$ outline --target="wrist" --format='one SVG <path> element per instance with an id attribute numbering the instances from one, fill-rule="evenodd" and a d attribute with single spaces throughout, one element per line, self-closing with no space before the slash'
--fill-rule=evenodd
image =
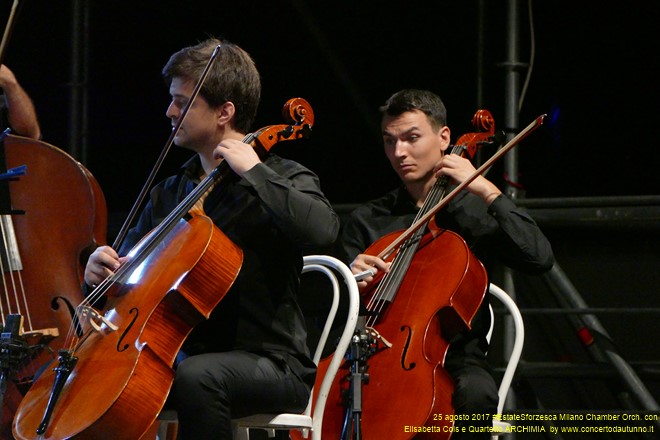
<path id="1" fill-rule="evenodd" d="M 502 194 L 501 191 L 495 191 L 488 193 L 484 198 L 485 203 L 488 205 L 492 204 L 497 197 L 498 197 Z"/>

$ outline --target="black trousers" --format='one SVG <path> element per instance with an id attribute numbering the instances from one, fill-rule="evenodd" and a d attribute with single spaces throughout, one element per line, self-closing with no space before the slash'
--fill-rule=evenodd
<path id="1" fill-rule="evenodd" d="M 230 420 L 258 413 L 302 412 L 307 405 L 310 393 L 309 387 L 291 372 L 287 366 L 263 356 L 243 351 L 232 351 L 198 355 L 187 358 L 178 365 L 168 405 L 176 409 L 179 421 L 179 438 L 185 440 L 211 439 L 226 440 L 232 439 Z"/>
<path id="2" fill-rule="evenodd" d="M 491 434 L 487 432 L 478 432 L 480 429 L 472 429 L 492 426 L 492 416 L 497 413 L 498 397 L 498 389 L 486 360 L 486 356 L 479 347 L 479 343 L 476 339 L 467 344 L 459 350 L 448 352 L 445 367 L 455 382 L 455 389 L 452 398 L 455 414 L 467 416 L 468 420 L 457 420 L 454 426 L 464 431 L 452 433 L 451 440 L 475 440 L 479 439 L 486 440 L 491 438 Z"/>

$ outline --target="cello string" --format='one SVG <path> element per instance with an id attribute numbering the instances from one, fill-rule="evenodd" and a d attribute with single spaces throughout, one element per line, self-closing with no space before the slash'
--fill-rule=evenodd
<path id="1" fill-rule="evenodd" d="M 401 260 L 400 254 L 402 255 L 401 249 L 410 249 L 409 242 L 412 242 L 412 238 L 410 238 L 404 242 L 399 251 L 394 258 L 389 272 L 383 276 L 380 285 L 388 286 L 390 283 L 391 273 L 396 272 Z M 426 210 L 426 207 L 431 204 L 430 199 L 435 198 L 435 195 L 438 191 L 438 182 L 436 182 L 432 187 L 422 207 L 415 217 L 415 221 L 421 217 Z M 373 305 L 375 301 L 378 301 L 382 299 L 384 295 L 381 291 L 385 289 L 379 286 L 375 293 L 368 304 Z"/>
<path id="2" fill-rule="evenodd" d="M 8 269 L 11 275 L 11 281 L 17 306 L 18 313 L 22 315 L 21 308 L 21 303 L 25 311 L 24 316 L 27 320 L 29 332 L 34 330 L 32 322 L 22 275 L 24 268 L 13 223 L 13 217 L 10 215 L 2 215 L 1 220 L 3 241 L 5 248 L 5 253 L 8 263 Z M 15 287 L 18 283 L 19 288 Z M 20 301 L 18 294 L 20 292 Z"/>
<path id="3" fill-rule="evenodd" d="M 9 291 L 5 277 L 5 273 L 9 273 L 8 277 L 13 291 L 17 314 L 21 314 L 21 308 L 19 303 L 14 275 L 13 259 L 7 235 L 6 220 L 8 216 L 3 214 L 0 220 L 0 227 L 2 231 L 2 236 L 5 253 L 4 254 L 6 258 L 7 266 L 6 272 L 3 266 L 3 280 L 6 296 L 8 309 L 6 313 L 10 314 L 15 313 L 11 303 L 11 294 Z"/>
<path id="4" fill-rule="evenodd" d="M 368 320 L 368 323 L 374 325 L 379 316 L 387 304 L 393 300 L 392 291 L 400 286 L 406 271 L 398 269 L 403 265 L 404 270 L 409 264 L 416 251 L 420 239 L 419 234 L 414 234 L 409 238 L 399 248 L 392 261 L 389 272 L 384 275 L 374 294 L 368 303 L 367 308 L 372 314 Z M 431 193 L 435 194 L 436 190 L 436 184 L 432 188 Z M 392 298 L 385 299 L 389 296 Z"/>
<path id="5" fill-rule="evenodd" d="M 76 308 L 76 315 L 81 323 L 86 317 L 88 308 L 108 292 L 118 279 L 122 279 L 128 272 L 132 272 L 144 259 L 151 250 L 175 227 L 177 222 L 191 210 L 200 198 L 225 177 L 230 169 L 227 164 L 223 161 L 196 186 L 161 222 L 150 234 L 129 252 L 129 259 L 110 276 L 104 279 Z M 73 336 L 75 322 L 72 322 L 67 335 L 67 342 L 72 348 L 77 339 Z M 256 133 L 249 133 L 244 137 L 243 142 L 252 143 L 255 139 Z"/>
<path id="6" fill-rule="evenodd" d="M 398 270 L 401 265 L 405 268 L 409 267 L 412 260 L 423 235 L 423 229 L 420 228 L 400 246 L 398 251 L 394 257 L 389 272 L 384 275 L 379 285 L 367 304 L 367 308 L 371 313 L 367 320 L 367 324 L 373 326 L 389 301 L 384 298 L 391 296 L 393 301 L 393 295 L 387 295 L 391 290 L 398 288 L 402 282 L 405 275 L 405 270 Z M 443 175 L 435 181 L 426 197 L 422 206 L 415 217 L 413 224 L 421 218 L 445 196 L 446 192 L 446 188 L 449 179 Z M 458 145 L 451 145 L 449 154 L 459 154 L 465 147 Z"/>
<path id="7" fill-rule="evenodd" d="M 179 206 L 174 210 L 140 243 L 129 252 L 129 260 L 123 264 L 111 275 L 99 283 L 94 289 L 76 308 L 76 316 L 79 322 L 83 323 L 87 319 L 92 319 L 92 317 L 87 317 L 89 309 L 95 302 L 105 295 L 112 286 L 127 273 L 133 271 L 143 260 L 147 253 L 160 238 L 171 230 L 174 226 L 174 222 L 183 216 L 181 206 L 193 205 L 192 199 L 200 197 L 198 193 L 204 193 L 206 188 L 213 182 L 214 178 L 217 173 L 212 172 L 183 200 Z M 74 335 L 74 322 L 72 322 L 67 335 L 67 343 L 72 351 L 77 339 Z"/>
<path id="8" fill-rule="evenodd" d="M 368 303 L 367 308 L 372 313 L 368 319 L 368 323 L 373 326 L 386 306 L 395 299 L 394 297 L 406 274 L 405 268 L 409 267 L 410 263 L 415 255 L 421 236 L 418 234 L 414 234 L 400 247 L 393 260 L 389 272 L 384 275 L 374 294 Z"/>
<path id="9" fill-rule="evenodd" d="M 16 275 L 20 286 L 20 290 L 24 308 L 25 310 L 25 316 L 27 320 L 28 326 L 29 331 L 33 331 L 34 329 L 32 325 L 31 314 L 30 314 L 28 302 L 26 293 L 23 282 L 22 273 L 22 269 L 16 271 Z"/>
<path id="10" fill-rule="evenodd" d="M 2 279 L 4 296 L 8 310 L 8 312 L 11 312 L 11 306 L 9 292 L 8 293 L 7 283 L 5 275 L 6 272 L 4 266 L 4 259 L 0 257 L 0 270 L 2 273 Z M 0 300 L 0 310 L 2 321 L 3 329 L 6 324 L 5 320 L 5 316 L 4 303 Z M 0 227 L 2 235 L 3 242 L 6 242 L 4 230 L 4 227 L 0 221 Z"/>
<path id="11" fill-rule="evenodd" d="M 0 64 L 2 64 L 4 60 L 4 56 L 15 21 L 15 17 L 19 8 L 19 0 L 14 0 L 8 18 L 0 45 Z M 0 260 L 0 269 L 2 269 L 2 278 L 7 306 L 7 314 L 12 312 L 10 297 L 7 287 L 7 283 L 5 277 L 5 273 L 4 266 Z M 6 324 L 5 319 L 5 311 L 0 300 L 0 310 L 3 328 Z M 5 250 L 7 249 L 6 242 L 6 238 L 3 224 L 2 231 L 3 241 L 5 244 Z M 9 263 L 9 257 L 7 257 L 8 265 Z"/>
<path id="12" fill-rule="evenodd" d="M 78 323 L 82 323 L 87 314 L 89 306 L 105 295 L 111 286 L 115 284 L 116 280 L 122 277 L 128 272 L 133 270 L 134 266 L 142 262 L 147 251 L 151 251 L 161 240 L 163 236 L 171 232 L 178 222 L 187 214 L 191 213 L 197 201 L 231 172 L 231 170 L 225 161 L 221 161 L 219 165 L 204 178 L 151 233 L 142 240 L 128 253 L 129 259 L 113 274 L 102 281 L 76 308 L 75 312 Z M 253 133 L 248 133 L 241 142 L 252 144 L 264 133 L 268 133 L 269 128 L 280 128 L 280 126 L 270 126 Z M 72 346 L 76 339 L 73 335 L 76 319 L 69 327 L 66 339 L 68 345 Z M 289 132 L 293 127 L 289 125 L 283 130 L 288 134 L 285 139 L 296 139 L 296 136 L 290 137 L 293 132 Z M 300 126 L 301 133 L 308 124 L 303 124 L 303 120 L 299 120 L 296 126 Z M 265 147 L 263 140 L 259 142 Z"/>

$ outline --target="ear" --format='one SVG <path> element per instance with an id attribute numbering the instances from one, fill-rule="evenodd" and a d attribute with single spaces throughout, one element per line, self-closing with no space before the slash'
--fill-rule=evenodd
<path id="1" fill-rule="evenodd" d="M 450 144 L 451 136 L 450 130 L 448 126 L 442 126 L 438 131 L 437 135 L 440 142 L 442 152 L 446 151 Z"/>
<path id="2" fill-rule="evenodd" d="M 236 110 L 234 105 L 231 101 L 227 101 L 218 108 L 216 113 L 217 115 L 217 119 L 218 125 L 223 125 L 232 124 L 234 115 Z"/>

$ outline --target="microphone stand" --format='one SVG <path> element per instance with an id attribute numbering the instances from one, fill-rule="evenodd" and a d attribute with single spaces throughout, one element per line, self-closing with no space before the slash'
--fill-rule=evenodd
<path id="1" fill-rule="evenodd" d="M 5 393 L 7 388 L 7 382 L 11 374 L 23 361 L 29 350 L 25 339 L 19 336 L 22 325 L 22 316 L 17 314 L 7 314 L 6 324 L 0 335 L 0 420 L 2 420 L 2 413 Z"/>
<path id="2" fill-rule="evenodd" d="M 358 317 L 356 329 L 350 347 L 345 356 L 347 361 L 351 363 L 349 383 L 349 388 L 344 390 L 346 406 L 344 422 L 341 436 L 341 440 L 361 440 L 362 436 L 361 427 L 362 405 L 362 388 L 363 384 L 368 384 L 369 380 L 367 359 L 376 351 L 376 340 L 366 329 L 366 319 L 363 315 Z"/>

